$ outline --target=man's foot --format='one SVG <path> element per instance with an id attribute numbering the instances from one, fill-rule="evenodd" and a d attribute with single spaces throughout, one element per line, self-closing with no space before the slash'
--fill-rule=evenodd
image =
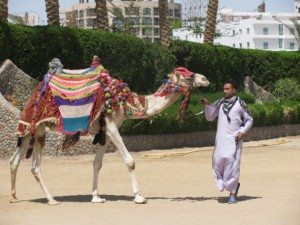
<path id="1" fill-rule="evenodd" d="M 228 200 L 228 204 L 233 204 L 237 203 L 237 200 L 236 195 L 231 193 L 229 199 Z"/>

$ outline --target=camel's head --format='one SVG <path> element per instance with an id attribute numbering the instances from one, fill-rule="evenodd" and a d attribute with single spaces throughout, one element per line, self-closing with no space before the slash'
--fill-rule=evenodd
<path id="1" fill-rule="evenodd" d="M 197 73 L 194 73 L 183 67 L 179 67 L 175 69 L 174 69 L 172 74 L 169 75 L 169 78 L 172 83 L 176 83 L 187 87 L 193 87 L 208 86 L 209 84 L 209 82 L 205 76 Z"/>

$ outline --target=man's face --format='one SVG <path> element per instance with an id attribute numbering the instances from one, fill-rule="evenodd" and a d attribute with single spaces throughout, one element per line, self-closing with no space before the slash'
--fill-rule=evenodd
<path id="1" fill-rule="evenodd" d="M 227 83 L 225 85 L 224 83 L 223 89 L 224 97 L 228 99 L 234 96 L 235 95 L 235 91 L 236 91 L 231 84 Z"/>

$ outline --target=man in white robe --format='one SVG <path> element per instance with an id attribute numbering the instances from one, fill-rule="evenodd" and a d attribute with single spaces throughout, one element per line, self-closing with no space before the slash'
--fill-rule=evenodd
<path id="1" fill-rule="evenodd" d="M 236 91 L 236 85 L 234 81 L 230 80 L 223 85 L 224 92 L 224 97 L 213 104 L 212 104 L 206 99 L 202 99 L 202 102 L 205 106 L 205 116 L 208 121 L 212 121 L 218 117 L 218 121 L 216 137 L 212 163 L 213 171 L 217 187 L 221 191 L 227 190 L 226 191 L 230 192 L 228 203 L 236 203 L 237 201 L 236 197 L 240 185 L 239 181 L 240 169 L 240 164 L 242 148 L 242 143 L 246 133 L 251 127 L 253 123 L 253 119 L 247 109 L 245 102 L 235 95 Z"/>

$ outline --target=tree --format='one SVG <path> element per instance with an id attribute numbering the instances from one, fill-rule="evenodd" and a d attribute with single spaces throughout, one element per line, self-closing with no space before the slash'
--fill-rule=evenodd
<path id="1" fill-rule="evenodd" d="M 60 25 L 59 12 L 59 0 L 46 0 L 46 14 L 47 12 L 48 25 L 55 25 L 59 26 Z"/>
<path id="2" fill-rule="evenodd" d="M 167 16 L 168 14 L 168 0 L 158 0 L 159 6 L 159 10 L 160 28 L 160 41 L 163 47 L 169 47 L 170 43 L 169 36 L 169 28 Z"/>
<path id="3" fill-rule="evenodd" d="M 108 11 L 107 9 L 106 0 L 95 0 L 96 4 L 96 20 L 97 28 L 101 29 L 102 30 L 109 31 Z"/>
<path id="4" fill-rule="evenodd" d="M 110 0 L 107 2 L 111 5 L 111 9 L 109 11 L 113 16 L 113 20 L 111 28 L 112 31 L 118 33 L 132 34 L 136 34 L 137 30 L 139 30 L 141 25 L 139 21 L 140 21 L 141 15 L 139 11 L 135 5 L 135 1 L 131 0 L 130 1 L 128 5 L 129 6 L 125 8 L 127 17 L 124 14 L 121 8 L 119 8 Z M 132 18 L 132 16 L 137 16 L 138 20 L 134 19 L 137 17 Z"/>
<path id="5" fill-rule="evenodd" d="M 0 21 L 7 22 L 8 16 L 8 0 L 0 0 Z"/>
<path id="6" fill-rule="evenodd" d="M 207 43 L 212 45 L 213 43 L 215 31 L 217 14 L 218 6 L 218 0 L 209 0 L 207 14 L 205 26 L 204 41 L 204 43 Z"/>

